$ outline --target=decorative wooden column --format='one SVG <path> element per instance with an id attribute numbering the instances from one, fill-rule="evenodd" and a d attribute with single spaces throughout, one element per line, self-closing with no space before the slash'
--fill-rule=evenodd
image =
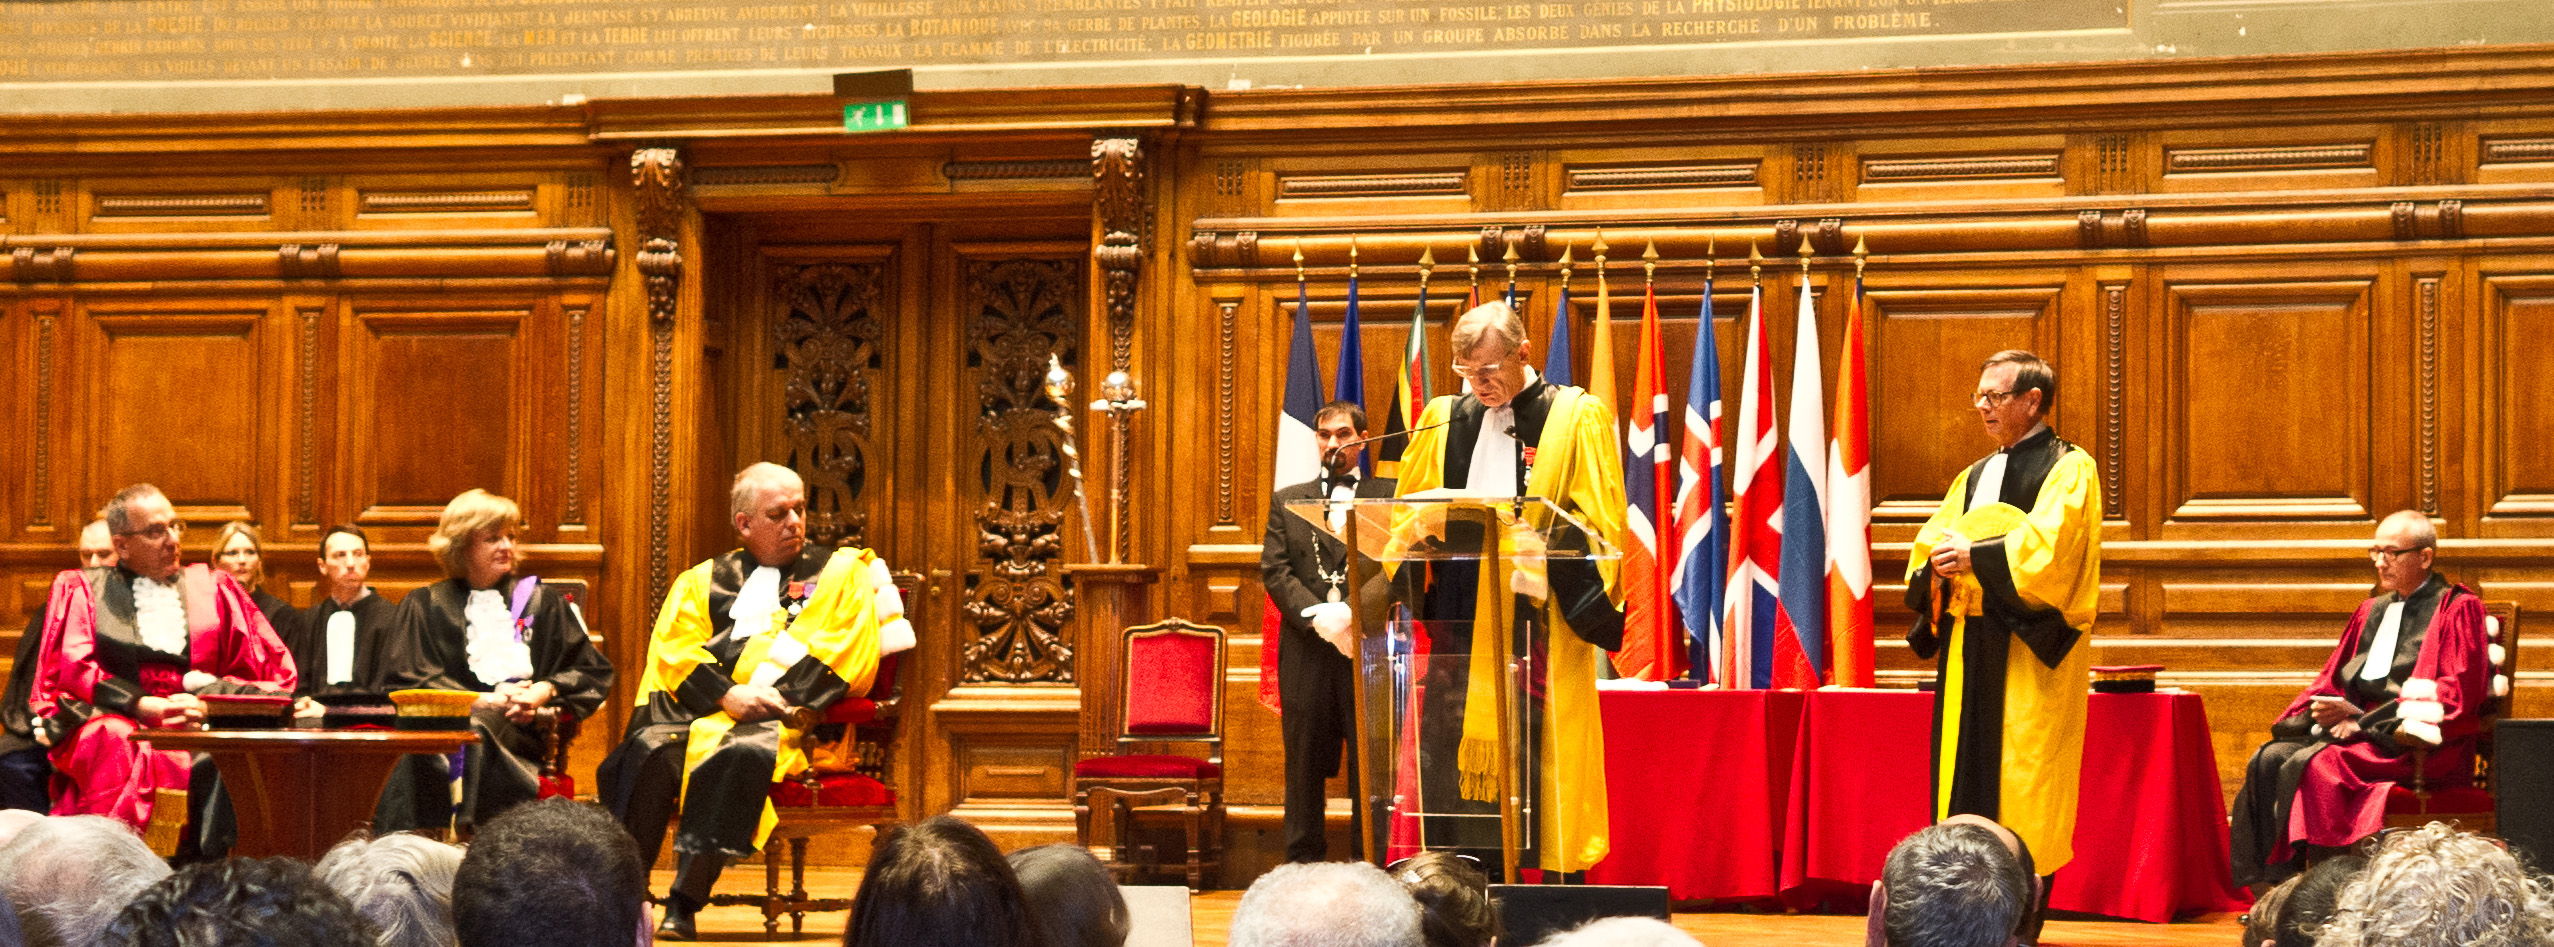
<path id="1" fill-rule="evenodd" d="M 1157 618 L 1152 590 L 1160 569 L 1131 559 L 1134 542 L 1132 442 L 1136 415 L 1146 408 L 1132 372 L 1140 277 L 1152 244 L 1150 185 L 1143 142 L 1135 138 L 1095 139 L 1092 150 L 1095 181 L 1093 262 L 1100 296 L 1107 357 L 1097 399 L 1090 404 L 1102 442 L 1105 497 L 1097 522 L 1085 526 L 1102 534 L 1100 553 L 1106 561 L 1070 566 L 1082 608 L 1082 751 L 1085 756 L 1114 752 L 1124 698 L 1118 667 L 1123 662 L 1121 634 L 1124 628 Z"/>

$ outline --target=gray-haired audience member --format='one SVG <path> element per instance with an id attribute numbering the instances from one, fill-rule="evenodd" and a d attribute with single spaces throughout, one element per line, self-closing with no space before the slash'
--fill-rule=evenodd
<path id="1" fill-rule="evenodd" d="M 1421 909 L 1423 939 L 1426 947 L 1490 947 L 1498 933 L 1496 912 L 1488 896 L 1488 879 L 1475 864 L 1456 854 L 1440 851 L 1424 852 L 1396 862 L 1387 869 L 1391 877 L 1410 893 Z"/>
<path id="2" fill-rule="evenodd" d="M 1229 932 L 1229 947 L 1417 947 L 1421 942 L 1419 904 L 1382 870 L 1366 863 L 1324 862 L 1280 865 L 1260 877 L 1245 892 L 1234 913 Z"/>
<path id="3" fill-rule="evenodd" d="M 1614 917 L 1595 920 L 1574 929 L 1557 933 L 1543 941 L 1543 947 L 1702 947 L 1701 942 L 1665 921 L 1650 917 Z"/>
<path id="4" fill-rule="evenodd" d="M 2387 832 L 2369 851 L 2367 865 L 2340 890 L 2333 913 L 2316 936 L 2317 947 L 2541 947 L 2554 943 L 2554 894 L 2546 877 L 2532 874 L 2494 840 L 2433 822 L 2420 828 Z"/>
<path id="5" fill-rule="evenodd" d="M 170 870 L 126 824 L 106 816 L 83 815 L 48 818 L 25 828 L 0 849 L 0 890 L 17 909 L 27 941 L 33 947 L 63 947 L 92 944 L 115 916 L 144 889 L 170 874 Z"/>
<path id="6" fill-rule="evenodd" d="M 376 931 L 378 947 L 454 947 L 458 942 L 452 923 L 451 907 L 454 879 L 464 854 L 460 848 L 418 835 L 395 834 L 374 838 L 352 837 L 331 848 L 313 869 L 321 881 L 344 897 Z"/>
<path id="7" fill-rule="evenodd" d="M 1984 819 L 1959 817 L 1913 832 L 1890 851 L 1872 902 L 1881 916 L 1877 932 L 1888 947 L 2005 947 L 2022 941 L 2037 912 L 2038 882 L 2017 837 Z"/>
<path id="8" fill-rule="evenodd" d="M 1007 857 L 1049 947 L 1121 947 L 1130 933 L 1131 917 L 1125 900 L 1109 872 L 1088 850 L 1073 844 L 1051 844 L 1011 852 Z"/>
<path id="9" fill-rule="evenodd" d="M 193 864 L 147 887 L 110 922 L 97 941 L 101 947 L 257 947 L 280 944 L 295 947 L 369 947 L 372 932 L 344 898 L 318 881 L 307 864 L 289 857 L 268 858 L 236 858 Z"/>
<path id="10" fill-rule="evenodd" d="M 517 805 L 480 827 L 453 878 L 452 921 L 462 947 L 608 947 L 649 942 L 653 924 L 644 903 L 648 893 L 648 867 L 640 861 L 636 843 L 621 825 L 599 806 L 555 798 Z"/>

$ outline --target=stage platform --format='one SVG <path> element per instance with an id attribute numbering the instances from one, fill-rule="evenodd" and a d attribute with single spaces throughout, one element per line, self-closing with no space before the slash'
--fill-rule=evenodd
<path id="1" fill-rule="evenodd" d="M 1788 947 L 1860 947 L 1864 920 L 1857 916 L 1720 913 L 1678 913 L 1673 922 L 1711 947 L 1778 944 Z M 2238 916 L 2229 912 L 2168 925 L 2108 920 L 2056 920 L 2046 926 L 2043 947 L 2223 947 L 2240 939 Z M 1230 918 L 1240 899 L 1240 891 L 1211 891 L 1191 899 L 1192 942 L 1200 947 L 1223 947 Z M 764 939 L 758 910 L 748 907 L 707 908 L 698 918 L 702 942 L 760 942 Z M 847 913 L 834 912 L 808 916 L 806 932 L 792 939 L 783 918 L 781 941 L 840 943 Z M 860 873 L 856 870 L 810 870 L 808 880 L 811 891 L 848 894 L 856 890 Z M 758 862 L 732 866 L 715 889 L 720 892 L 755 893 L 762 877 Z M 671 871 L 656 871 L 652 889 L 661 892 L 671 883 Z"/>

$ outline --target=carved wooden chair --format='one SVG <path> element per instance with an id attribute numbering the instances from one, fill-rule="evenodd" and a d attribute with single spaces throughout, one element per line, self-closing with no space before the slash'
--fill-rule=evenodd
<path id="1" fill-rule="evenodd" d="M 2497 831 L 2496 792 L 2492 779 L 2496 753 L 2493 726 L 2509 710 L 2519 648 L 2519 606 L 2513 601 L 2486 601 L 2486 626 L 2491 664 L 2490 693 L 2482 704 L 2471 779 L 2433 787 L 2425 776 L 2428 750 L 2414 749 L 2414 779 L 2389 791 L 2384 819 L 2389 827 L 2414 827 L 2434 821 L 2451 821 L 2470 831 L 2489 833 Z"/>
<path id="2" fill-rule="evenodd" d="M 576 714 L 562 707 L 545 707 L 536 712 L 533 725 L 546 749 L 538 770 L 539 798 L 577 798 L 577 782 L 569 770 L 570 749 L 581 732 L 581 722 Z M 543 579 L 542 588 L 556 593 L 583 615 L 582 605 L 589 601 L 587 582 L 579 579 Z M 589 626 L 588 638 L 599 647 L 603 644 L 601 633 Z"/>
<path id="3" fill-rule="evenodd" d="M 767 938 L 776 938 L 779 917 L 790 916 L 793 935 L 802 933 L 805 913 L 849 910 L 851 898 L 811 896 L 805 885 L 806 854 L 810 838 L 836 832 L 878 828 L 899 822 L 898 801 L 892 778 L 892 753 L 898 728 L 902 665 L 911 652 L 882 656 L 868 693 L 843 699 L 819 716 L 801 707 L 802 717 L 792 721 L 803 733 L 811 766 L 799 775 L 775 785 L 769 797 L 779 819 L 764 850 L 765 890 L 761 895 L 712 894 L 710 904 L 755 906 L 762 911 Z M 908 605 L 907 621 L 921 627 L 911 608 L 919 574 L 898 572 L 894 578 Z M 788 846 L 789 888 L 781 888 L 781 845 Z"/>
<path id="4" fill-rule="evenodd" d="M 1154 858 L 1140 864 L 1127 861 L 1134 810 L 1139 807 L 1171 806 L 1181 815 L 1187 842 L 1185 872 L 1189 888 L 1203 888 L 1205 872 L 1220 865 L 1224 814 L 1220 750 L 1226 651 L 1225 631 L 1218 627 L 1173 619 L 1126 629 L 1119 668 L 1123 710 L 1118 754 L 1082 759 L 1075 764 L 1075 811 L 1079 843 L 1091 847 L 1093 801 L 1111 806 L 1115 840 L 1108 850 L 1113 871 L 1160 867 Z M 1202 743 L 1206 756 L 1125 752 L 1139 744 Z"/>

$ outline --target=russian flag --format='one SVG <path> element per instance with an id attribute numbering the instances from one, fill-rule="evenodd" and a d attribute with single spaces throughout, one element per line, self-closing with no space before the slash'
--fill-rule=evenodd
<path id="1" fill-rule="evenodd" d="M 1660 682 L 1684 675 L 1686 655 L 1670 594 L 1679 547 L 1674 519 L 1660 515 L 1672 511 L 1675 477 L 1667 441 L 1668 401 L 1664 388 L 1663 351 L 1654 288 L 1645 293 L 1634 392 L 1634 408 L 1629 414 L 1623 465 L 1626 478 L 1626 541 L 1621 563 L 1626 609 L 1623 648 L 1615 657 L 1616 670 L 1624 676 Z"/>
<path id="2" fill-rule="evenodd" d="M 1314 479 L 1322 474 L 1314 432 L 1316 414 L 1323 403 L 1304 282 L 1299 281 L 1282 408 L 1277 420 L 1271 491 Z M 1264 595 L 1259 700 L 1273 712 L 1278 709 L 1278 658 L 1283 619 L 1274 600 Z"/>
<path id="3" fill-rule="evenodd" d="M 1761 287 L 1752 287 L 1737 431 L 1732 443 L 1734 476 L 1729 579 L 1726 590 L 1724 627 L 1727 643 L 1720 680 L 1731 688 L 1764 688 L 1772 685 L 1777 612 L 1783 490 L 1769 351 L 1764 336 Z"/>
<path id="4" fill-rule="evenodd" d="M 1872 567 L 1869 554 L 1870 527 L 1869 420 L 1863 334 L 1864 290 L 1857 275 L 1854 300 L 1842 338 L 1833 430 L 1828 457 L 1826 508 L 1828 616 L 1834 661 L 1833 684 L 1869 688 L 1875 681 L 1873 602 L 1871 597 Z"/>
<path id="5" fill-rule="evenodd" d="M 1824 432 L 1824 389 L 1820 367 L 1820 344 L 1812 290 L 1805 272 L 1800 285 L 1784 471 L 1778 618 L 1772 665 L 1774 688 L 1813 689 L 1825 681 L 1829 670 L 1826 575 L 1828 563 L 1824 506 L 1827 438 Z"/>
<path id="6" fill-rule="evenodd" d="M 1713 314 L 1713 281 L 1706 275 L 1686 400 L 1675 518 L 1678 534 L 1676 567 L 1671 574 L 1671 590 L 1688 637 L 1691 676 L 1704 682 L 1714 682 L 1722 667 L 1724 583 L 1729 575 L 1730 532 L 1720 430 L 1723 412 L 1722 387 Z"/>

